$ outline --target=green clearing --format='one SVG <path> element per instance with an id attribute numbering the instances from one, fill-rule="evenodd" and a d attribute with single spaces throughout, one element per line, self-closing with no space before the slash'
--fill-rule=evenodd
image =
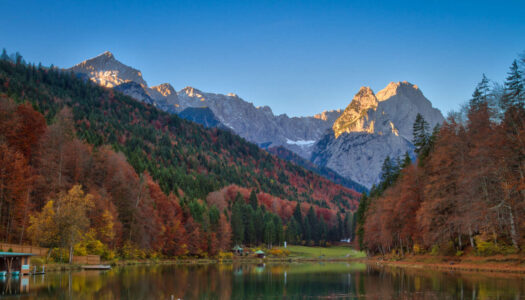
<path id="1" fill-rule="evenodd" d="M 303 258 L 323 258 L 330 259 L 345 258 L 349 259 L 354 258 L 365 258 L 366 254 L 365 253 L 346 246 L 320 247 L 301 246 L 293 245 L 289 245 L 286 249 L 290 251 L 290 257 Z"/>

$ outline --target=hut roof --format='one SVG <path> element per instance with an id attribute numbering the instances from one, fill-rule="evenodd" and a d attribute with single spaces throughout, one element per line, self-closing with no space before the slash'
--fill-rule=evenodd
<path id="1" fill-rule="evenodd" d="M 257 254 L 263 254 L 265 253 L 261 250 L 258 250 L 254 253 Z"/>
<path id="2" fill-rule="evenodd" d="M 34 256 L 34 254 L 30 253 L 25 253 L 9 252 L 0 252 L 0 257 L 5 256 Z"/>

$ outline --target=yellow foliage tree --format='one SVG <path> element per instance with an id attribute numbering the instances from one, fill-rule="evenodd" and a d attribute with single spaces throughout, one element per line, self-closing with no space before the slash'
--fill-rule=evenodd
<path id="1" fill-rule="evenodd" d="M 108 244 L 113 240 L 115 236 L 114 223 L 114 219 L 112 214 L 106 208 L 102 214 L 101 226 L 99 227 L 97 231 L 99 239 L 104 242 Z"/>
<path id="2" fill-rule="evenodd" d="M 54 200 L 49 200 L 43 208 L 41 212 L 38 212 L 31 216 L 30 217 L 30 225 L 28 231 L 32 239 L 34 244 L 36 244 L 47 247 L 54 247 L 58 246 L 59 239 L 58 236 L 58 229 L 57 224 L 55 221 Z"/>
<path id="3" fill-rule="evenodd" d="M 93 197 L 89 194 L 84 194 L 81 185 L 75 185 L 66 193 L 60 193 L 59 197 L 55 201 L 49 200 L 42 211 L 31 217 L 29 230 L 35 240 L 42 244 L 50 246 L 60 246 L 69 248 L 69 262 L 72 263 L 73 252 L 73 248 L 81 239 L 84 234 L 89 228 L 90 222 L 87 214 L 89 210 L 93 208 Z"/>

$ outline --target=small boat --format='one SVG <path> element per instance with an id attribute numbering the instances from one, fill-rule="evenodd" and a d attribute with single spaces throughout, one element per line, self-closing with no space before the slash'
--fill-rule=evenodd
<path id="1" fill-rule="evenodd" d="M 85 270 L 107 270 L 111 269 L 111 266 L 109 265 L 84 265 L 81 267 Z"/>
<path id="2" fill-rule="evenodd" d="M 5 277 L 7 275 L 7 271 L 0 271 L 0 277 Z"/>
<path id="3" fill-rule="evenodd" d="M 10 273 L 11 276 L 15 276 L 15 277 L 20 275 L 20 271 L 14 271 Z"/>

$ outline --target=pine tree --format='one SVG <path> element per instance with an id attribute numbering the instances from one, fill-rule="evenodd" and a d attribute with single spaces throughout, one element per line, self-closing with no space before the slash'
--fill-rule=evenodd
<path id="1" fill-rule="evenodd" d="M 512 107 L 518 107 L 523 108 L 525 100 L 525 92 L 523 82 L 523 76 L 521 71 L 520 71 L 516 60 L 515 59 L 510 68 L 509 75 L 506 79 L 505 85 L 505 89 L 504 94 L 502 100 L 502 109 L 506 110 Z"/>
<path id="2" fill-rule="evenodd" d="M 422 115 L 418 113 L 416 117 L 415 121 L 413 125 L 413 143 L 415 147 L 415 152 L 419 155 L 427 145 L 428 144 L 429 134 L 429 124 L 427 123 Z"/>
<path id="3" fill-rule="evenodd" d="M 402 160 L 401 165 L 401 169 L 403 169 L 408 166 L 412 163 L 412 161 L 408 152 L 406 152 Z"/>
<path id="4" fill-rule="evenodd" d="M 282 221 L 280 217 L 276 215 L 273 215 L 274 221 L 274 242 L 276 245 L 280 245 L 283 242 L 284 238 L 284 234 Z"/>
<path id="5" fill-rule="evenodd" d="M 3 60 L 8 61 L 9 59 L 9 57 L 5 48 L 2 51 L 2 53 L 0 57 L 0 60 Z"/>
<path id="6" fill-rule="evenodd" d="M 392 174 L 393 170 L 393 164 L 391 159 L 390 156 L 387 156 L 384 161 L 381 169 L 381 173 L 380 178 L 382 182 L 387 182 L 387 181 Z"/>
<path id="7" fill-rule="evenodd" d="M 297 224 L 297 234 L 304 239 L 303 235 L 304 233 L 304 228 L 303 219 L 300 206 L 300 203 L 297 203 L 293 213 L 293 218 L 296 220 Z"/>
<path id="8" fill-rule="evenodd" d="M 270 248 L 272 244 L 275 239 L 275 232 L 273 219 L 269 213 L 265 215 L 264 236 L 264 241 L 268 246 Z"/>
<path id="9" fill-rule="evenodd" d="M 233 233 L 233 239 L 234 243 L 239 244 L 243 242 L 244 240 L 244 228 L 243 217 L 242 204 L 240 201 L 236 201 L 233 206 L 232 210 L 231 219 L 231 225 Z"/>
<path id="10" fill-rule="evenodd" d="M 310 239 L 314 240 L 315 242 L 319 242 L 317 218 L 315 212 L 312 205 L 310 208 L 305 218 L 308 222 L 310 229 Z"/>
<path id="11" fill-rule="evenodd" d="M 487 103 L 490 91 L 489 83 L 489 79 L 483 73 L 482 78 L 482 79 L 478 84 L 475 89 L 469 102 L 469 106 L 473 109 L 477 109 L 481 104 L 486 103 Z"/>
<path id="12" fill-rule="evenodd" d="M 360 249 L 364 249 L 364 237 L 365 233 L 364 229 L 364 225 L 366 221 L 366 213 L 368 209 L 369 201 L 368 197 L 366 193 L 363 193 L 363 194 L 360 201 L 358 209 L 355 215 L 356 217 L 356 233 L 359 243 L 359 245 Z"/>
<path id="13" fill-rule="evenodd" d="M 247 204 L 243 204 L 242 207 L 243 212 L 244 230 L 244 240 L 246 244 L 252 244 L 256 243 L 256 239 L 255 218 L 255 212 L 251 206 Z"/>
<path id="14" fill-rule="evenodd" d="M 249 200 L 250 204 L 254 210 L 257 210 L 258 206 L 257 196 L 255 190 L 256 189 L 253 189 L 250 194 Z"/>
<path id="15" fill-rule="evenodd" d="M 291 218 L 287 225 L 286 232 L 286 242 L 287 240 L 290 244 L 294 244 L 299 242 L 300 238 L 298 232 L 298 224 L 295 218 Z"/>
<path id="16" fill-rule="evenodd" d="M 255 226 L 257 243 L 263 242 L 264 240 L 264 216 L 263 205 L 259 206 L 255 214 Z"/>

